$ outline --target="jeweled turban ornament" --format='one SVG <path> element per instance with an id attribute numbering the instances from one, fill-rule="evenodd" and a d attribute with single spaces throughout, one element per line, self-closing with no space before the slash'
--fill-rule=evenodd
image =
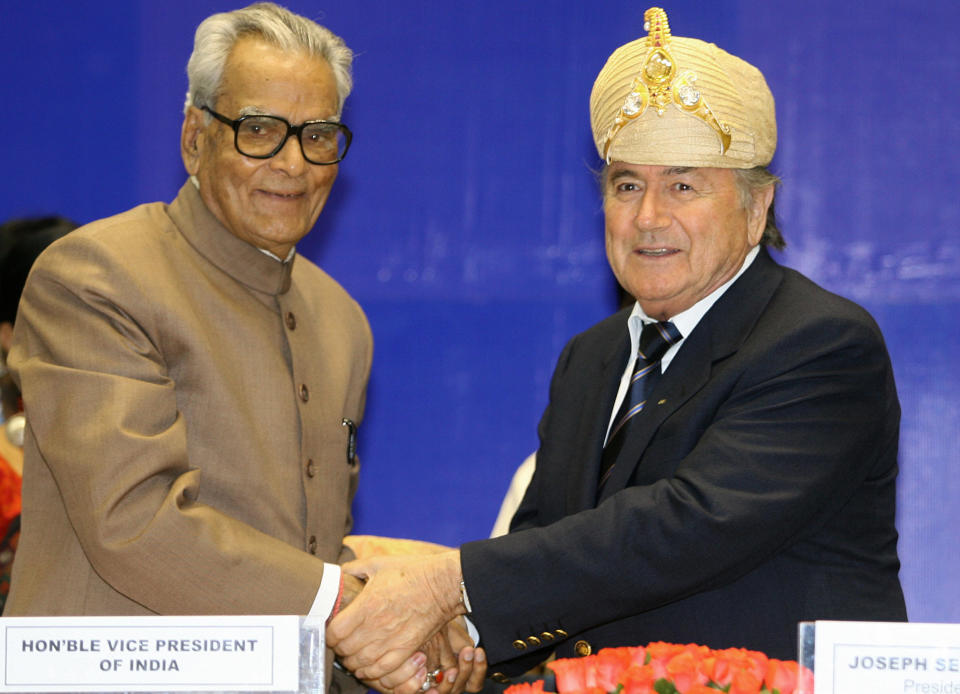
<path id="1" fill-rule="evenodd" d="M 640 116 L 651 106 L 662 116 L 671 105 L 683 112 L 700 119 L 716 131 L 719 141 L 719 153 L 724 154 L 731 145 L 730 127 L 717 118 L 696 87 L 697 75 L 691 70 L 684 70 L 678 74 L 677 62 L 669 50 L 671 35 L 666 13 L 663 9 L 655 7 L 647 10 L 644 15 L 644 30 L 648 32 L 649 50 L 636 77 L 605 138 L 603 157 L 609 163 L 609 150 L 614 137 L 628 122 Z"/>

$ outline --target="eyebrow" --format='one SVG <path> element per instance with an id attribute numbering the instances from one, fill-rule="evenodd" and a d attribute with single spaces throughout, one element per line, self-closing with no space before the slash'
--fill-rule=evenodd
<path id="1" fill-rule="evenodd" d="M 238 117 L 249 116 L 266 116 L 286 119 L 282 117 L 255 106 L 250 106 L 241 108 Z M 305 122 L 315 122 L 319 121 L 330 122 L 340 122 L 340 114 L 335 114 L 326 118 L 314 119 Z M 290 124 L 294 126 L 298 124 Z"/>
<path id="2" fill-rule="evenodd" d="M 629 169 L 621 168 L 620 169 L 616 169 L 607 177 L 607 181 L 610 182 L 617 180 L 620 178 L 629 177 L 635 175 Z"/>
<path id="3" fill-rule="evenodd" d="M 663 169 L 662 173 L 669 176 L 686 174 L 697 171 L 699 167 L 685 166 L 679 167 L 667 167 Z M 617 168 L 608 176 L 608 181 L 611 182 L 627 177 L 632 177 L 636 175 L 630 168 Z"/>
<path id="4" fill-rule="evenodd" d="M 258 107 L 244 107 L 239 110 L 240 117 L 241 116 L 258 115 L 262 115 L 266 116 L 271 114 Z"/>

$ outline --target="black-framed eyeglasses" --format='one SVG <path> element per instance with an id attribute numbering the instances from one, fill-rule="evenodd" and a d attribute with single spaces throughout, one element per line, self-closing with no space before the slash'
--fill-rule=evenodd
<path id="1" fill-rule="evenodd" d="M 295 127 L 282 117 L 265 115 L 246 115 L 234 120 L 216 112 L 206 105 L 202 109 L 218 120 L 232 128 L 235 134 L 235 147 L 239 153 L 252 158 L 265 159 L 275 156 L 284 146 L 291 135 L 296 135 L 305 161 L 317 165 L 333 165 L 343 160 L 352 140 L 352 133 L 347 126 L 340 122 L 323 120 L 307 121 Z"/>

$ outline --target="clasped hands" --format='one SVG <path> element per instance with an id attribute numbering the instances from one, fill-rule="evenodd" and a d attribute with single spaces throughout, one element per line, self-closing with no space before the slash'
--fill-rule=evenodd
<path id="1" fill-rule="evenodd" d="M 459 694 L 464 691 L 477 692 L 482 687 L 487 667 L 483 648 L 475 648 L 462 617 L 466 610 L 461 601 L 459 551 L 434 545 L 414 544 L 392 546 L 387 553 L 364 557 L 370 550 L 356 551 L 361 558 L 343 565 L 344 593 L 340 611 L 329 623 L 326 634 L 327 643 L 338 654 L 340 663 L 371 688 L 394 694 L 415 694 L 420 691 L 440 694 Z M 409 555 L 406 550 L 430 553 Z M 385 548 L 378 542 L 377 552 Z"/>

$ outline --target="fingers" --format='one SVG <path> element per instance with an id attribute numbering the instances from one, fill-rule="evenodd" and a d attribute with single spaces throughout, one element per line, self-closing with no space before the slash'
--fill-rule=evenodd
<path id="1" fill-rule="evenodd" d="M 459 653 L 463 648 L 476 646 L 465 627 L 463 616 L 450 621 L 446 626 L 445 632 L 451 648 L 455 653 Z"/>
<path id="2" fill-rule="evenodd" d="M 466 648 L 461 651 L 457 661 L 458 667 L 450 669 L 448 681 L 445 682 L 446 690 L 439 694 L 459 694 L 464 691 L 465 685 L 472 671 L 472 661 L 474 657 L 473 648 Z"/>
<path id="3" fill-rule="evenodd" d="M 464 686 L 464 690 L 471 693 L 478 692 L 484 687 L 488 665 L 484 648 L 475 648 L 473 651 L 473 668 Z M 463 657 L 464 653 L 462 650 L 461 654 Z M 461 665 L 461 672 L 464 668 Z"/>
<path id="4" fill-rule="evenodd" d="M 422 651 L 416 653 L 408 659 L 397 669 L 379 678 L 377 682 L 380 686 L 388 690 L 392 690 L 397 694 L 411 688 L 415 691 L 419 690 L 426 677 L 427 655 Z"/>
<path id="5" fill-rule="evenodd" d="M 345 609 L 358 596 L 364 585 L 361 580 L 351 575 L 343 573 L 341 576 L 342 586 L 342 591 L 340 597 L 340 609 Z"/>
<path id="6" fill-rule="evenodd" d="M 346 573 L 364 580 L 367 580 L 379 570 L 381 563 L 377 557 L 369 557 L 367 558 L 359 558 L 345 563 L 341 566 L 341 570 Z"/>
<path id="7" fill-rule="evenodd" d="M 444 683 L 444 688 L 439 689 L 439 694 L 460 694 L 465 691 L 470 692 L 478 692 L 483 688 L 486 675 L 487 666 L 485 653 L 482 648 L 475 648 L 469 647 L 461 650 L 458 659 L 458 667 L 449 670 L 449 678 Z"/>
<path id="8" fill-rule="evenodd" d="M 437 663 L 437 669 L 440 674 L 436 677 L 437 687 L 437 694 L 450 694 L 454 690 L 455 682 L 459 674 L 457 656 L 443 632 L 439 632 L 431 638 L 431 643 L 436 645 L 437 652 L 437 659 L 433 661 L 428 659 L 428 663 L 433 662 Z"/>
<path id="9" fill-rule="evenodd" d="M 424 693 L 423 686 L 427 679 L 427 656 L 423 651 L 419 652 L 406 661 L 400 668 L 378 679 L 372 680 L 367 679 L 363 680 L 366 685 L 384 694 L 460 694 L 464 692 L 479 692 L 484 684 L 487 668 L 485 653 L 482 648 L 463 648 L 454 666 L 448 667 L 436 679 L 436 684 Z"/>
<path id="10" fill-rule="evenodd" d="M 427 554 L 448 551 L 453 548 L 425 541 L 380 536 L 362 535 L 351 535 L 344 538 L 344 543 L 351 548 L 358 559 L 364 559 L 370 557 L 386 555 L 392 556 L 416 554 Z"/>
<path id="11" fill-rule="evenodd" d="M 364 659 L 364 653 L 355 657 L 341 658 L 342 664 L 353 672 L 358 679 L 380 679 L 400 667 L 409 656 L 409 652 L 400 650 L 393 650 L 387 652 L 374 661 L 370 658 Z M 354 668 L 353 663 L 358 663 Z"/>
<path id="12" fill-rule="evenodd" d="M 435 663 L 442 668 L 448 668 L 455 667 L 457 663 L 457 654 L 461 648 L 454 648 L 447 635 L 441 630 L 430 639 L 429 643 L 433 645 L 437 652 L 434 660 L 428 660 L 428 663 Z M 431 652 L 428 651 L 428 657 Z"/>
<path id="13" fill-rule="evenodd" d="M 426 679 L 426 668 L 422 668 L 416 677 L 406 681 L 393 690 L 393 694 L 424 694 L 422 686 Z M 426 694 L 435 694 L 435 690 L 430 689 Z"/>
<path id="14" fill-rule="evenodd" d="M 355 610 L 349 609 L 341 609 L 339 613 L 332 618 L 327 626 L 325 636 L 327 644 L 332 648 L 342 647 L 342 643 L 352 635 L 355 630 L 363 621 L 363 614 Z M 343 654 L 341 649 L 337 653 Z"/>

